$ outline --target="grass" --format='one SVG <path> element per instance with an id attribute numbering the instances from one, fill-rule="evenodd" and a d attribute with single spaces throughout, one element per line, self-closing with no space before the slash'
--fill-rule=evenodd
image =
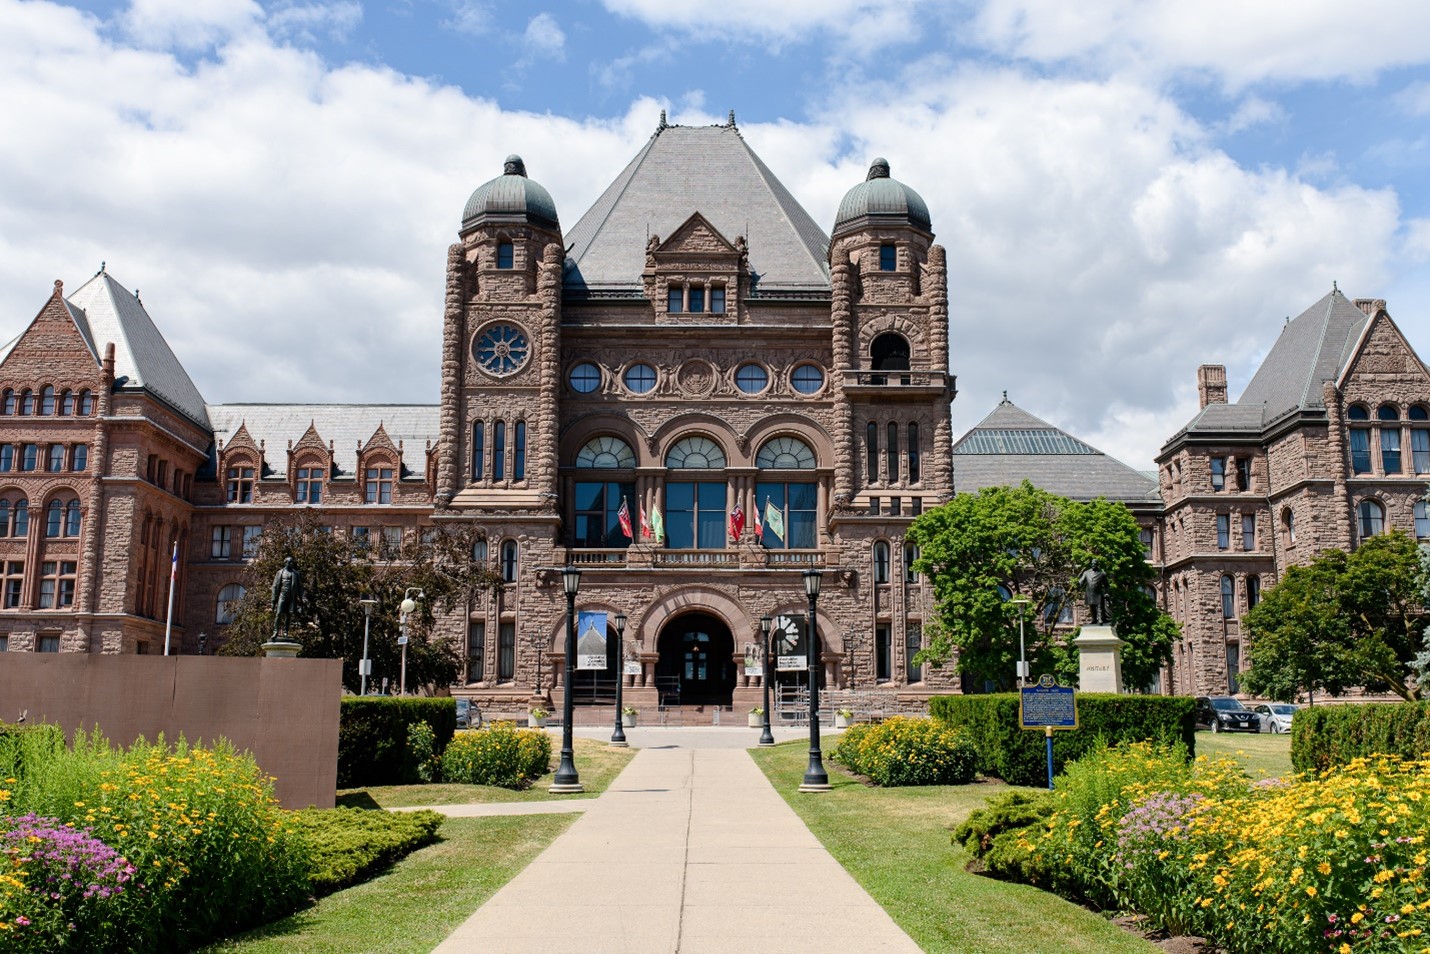
<path id="1" fill-rule="evenodd" d="M 441 828 L 441 841 L 406 857 L 380 876 L 322 899 L 314 906 L 289 917 L 204 949 L 208 952 L 335 954 L 362 954 L 366 952 L 427 954 L 504 884 L 518 873 L 574 821 L 576 814 L 448 819 Z"/>
<path id="2" fill-rule="evenodd" d="M 1008 788 L 1001 783 L 880 789 L 865 786 L 833 764 L 828 766 L 833 791 L 819 795 L 800 795 L 797 791 L 807 760 L 806 743 L 792 742 L 750 752 L 776 788 L 821 842 L 907 933 L 926 951 L 958 951 L 967 954 L 1154 954 L 1157 948 L 1090 911 L 1032 887 L 1002 882 L 967 872 L 968 854 L 950 841 L 951 829 L 991 796 Z M 826 752 L 832 751 L 832 738 L 826 741 Z"/>
<path id="3" fill-rule="evenodd" d="M 573 748 L 576 766 L 586 791 L 579 795 L 552 795 L 549 791 L 553 776 L 550 772 L 529 789 L 517 791 L 491 786 L 448 784 L 381 786 L 340 791 L 336 804 L 370 808 L 387 808 L 460 804 L 521 802 L 594 797 L 603 792 L 634 756 L 635 749 L 613 748 L 604 742 L 575 737 Z M 554 747 L 551 767 L 553 772 L 559 759 L 559 741 Z"/>
<path id="4" fill-rule="evenodd" d="M 1291 734 L 1264 734 L 1214 733 L 1199 730 L 1196 737 L 1196 751 L 1199 756 L 1236 758 L 1241 764 L 1252 779 L 1288 776 L 1293 773 L 1290 756 Z"/>

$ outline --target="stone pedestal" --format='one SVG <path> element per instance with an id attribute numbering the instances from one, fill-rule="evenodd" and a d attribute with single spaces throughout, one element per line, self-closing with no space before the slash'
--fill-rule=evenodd
<path id="1" fill-rule="evenodd" d="M 264 643 L 263 648 L 266 656 L 276 658 L 297 658 L 301 649 L 301 644 L 292 641 L 282 640 L 277 640 Z"/>
<path id="2" fill-rule="evenodd" d="M 1107 625 L 1085 625 L 1073 643 L 1079 650 L 1080 665 L 1079 690 L 1085 692 L 1122 693 L 1123 689 L 1120 661 L 1121 648 L 1126 643 L 1115 635 L 1112 627 Z"/>

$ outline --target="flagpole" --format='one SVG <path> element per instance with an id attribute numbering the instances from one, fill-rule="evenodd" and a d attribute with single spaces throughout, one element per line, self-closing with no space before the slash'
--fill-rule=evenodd
<path id="1" fill-rule="evenodd" d="M 170 643 L 172 627 L 172 617 L 177 570 L 177 538 L 173 545 L 173 551 L 171 565 L 170 589 L 168 594 L 164 652 L 166 656 L 170 654 Z"/>

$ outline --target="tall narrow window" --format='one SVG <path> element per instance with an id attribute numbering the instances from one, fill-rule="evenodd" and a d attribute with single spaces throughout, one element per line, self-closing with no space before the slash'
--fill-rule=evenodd
<path id="1" fill-rule="evenodd" d="M 1228 514 L 1217 514 L 1216 519 L 1217 545 L 1218 549 L 1224 550 L 1229 548 L 1230 518 Z"/>
<path id="2" fill-rule="evenodd" d="M 78 500 L 70 500 L 66 506 L 64 536 L 69 537 L 78 537 L 80 533 L 82 517 L 80 504 Z"/>
<path id="3" fill-rule="evenodd" d="M 677 314 L 683 312 L 684 290 L 683 286 L 671 285 L 668 289 L 668 296 L 667 309 L 669 314 Z"/>
<path id="4" fill-rule="evenodd" d="M 227 498 L 229 503 L 253 503 L 253 496 L 255 468 L 242 466 L 228 468 L 227 477 Z"/>
<path id="5" fill-rule="evenodd" d="M 906 542 L 903 547 L 904 561 L 904 579 L 909 582 L 918 582 L 919 578 L 919 574 L 914 567 L 919 555 L 919 549 L 915 546 Z"/>
<path id="6" fill-rule="evenodd" d="M 1365 427 L 1350 427 L 1349 436 L 1352 472 L 1358 474 L 1367 473 L 1371 470 L 1370 447 L 1370 430 Z M 1362 405 L 1353 405 L 1347 409 L 1347 417 L 1350 422 L 1366 421 L 1370 420 L 1369 411 Z"/>
<path id="7" fill-rule="evenodd" d="M 34 393 L 28 389 L 24 389 L 21 395 L 21 415 L 34 415 L 36 411 L 36 398 Z"/>
<path id="8" fill-rule="evenodd" d="M 891 626 L 887 623 L 878 623 L 875 628 L 876 654 L 876 681 L 887 682 L 892 678 L 892 647 Z"/>
<path id="9" fill-rule="evenodd" d="M 37 470 L 39 454 L 38 445 L 34 444 L 24 444 L 22 450 L 21 471 L 29 472 Z"/>
<path id="10" fill-rule="evenodd" d="M 46 468 L 47 472 L 58 472 L 63 471 L 65 460 L 65 446 L 61 444 L 51 444 L 48 449 Z"/>
<path id="11" fill-rule="evenodd" d="M 867 484 L 878 483 L 879 457 L 878 449 L 879 435 L 877 423 L 870 421 L 866 427 Z"/>
<path id="12" fill-rule="evenodd" d="M 879 252 L 879 267 L 881 271 L 895 271 L 897 262 L 896 246 L 893 244 L 881 244 Z"/>
<path id="13" fill-rule="evenodd" d="M 501 573 L 503 581 L 507 583 L 512 583 L 516 582 L 518 570 L 518 543 L 512 539 L 503 542 L 501 550 Z"/>
<path id="14" fill-rule="evenodd" d="M 1381 534 L 1384 530 L 1384 509 L 1379 503 L 1373 500 L 1362 500 L 1358 507 L 1360 534 L 1362 539 Z"/>
<path id="15" fill-rule="evenodd" d="M 1296 539 L 1294 513 L 1290 508 L 1285 508 L 1282 513 L 1282 527 L 1285 544 L 1288 546 L 1295 545 Z"/>
<path id="16" fill-rule="evenodd" d="M 886 449 L 888 476 L 889 483 L 895 483 L 899 478 L 899 427 L 895 422 L 889 422 L 887 430 L 888 445 Z"/>
<path id="17" fill-rule="evenodd" d="M 1223 619 L 1232 619 L 1235 615 L 1233 578 L 1229 575 L 1221 576 L 1220 584 L 1222 608 Z"/>
<path id="18" fill-rule="evenodd" d="M 467 649 L 467 683 L 474 683 L 484 680 L 485 640 L 485 623 L 481 621 L 469 621 Z"/>
<path id="19" fill-rule="evenodd" d="M 368 467 L 366 471 L 366 479 L 365 498 L 367 503 L 374 504 L 392 504 L 394 473 L 393 467 Z"/>
<path id="20" fill-rule="evenodd" d="M 494 480 L 504 480 L 506 468 L 505 455 L 506 433 L 506 422 L 499 420 L 494 423 L 493 431 L 492 474 Z"/>
<path id="21" fill-rule="evenodd" d="M 76 408 L 76 399 L 75 395 L 72 391 L 66 390 L 62 392 L 61 401 L 61 409 L 60 413 L 65 416 L 70 416 L 74 415 Z"/>
<path id="22" fill-rule="evenodd" d="M 56 498 L 47 504 L 46 537 L 51 538 L 56 538 L 62 535 L 64 515 L 64 503 Z"/>
<path id="23" fill-rule="evenodd" d="M 296 470 L 296 483 L 295 502 L 302 504 L 320 504 L 322 497 L 323 475 L 323 467 L 303 467 Z"/>
<path id="24" fill-rule="evenodd" d="M 910 684 L 922 682 L 922 667 L 915 662 L 916 655 L 922 648 L 922 640 L 921 625 L 907 622 L 905 639 L 906 659 L 906 682 Z"/>
<path id="25" fill-rule="evenodd" d="M 15 459 L 15 446 L 11 444 L 4 444 L 0 446 L 0 472 L 9 472 L 14 469 Z"/>
<path id="26" fill-rule="evenodd" d="M 1210 460 L 1212 490 L 1219 491 L 1224 490 L 1225 484 L 1226 457 L 1214 457 Z"/>
<path id="27" fill-rule="evenodd" d="M 1251 490 L 1251 458 L 1247 457 L 1240 457 L 1235 459 L 1238 478 L 1238 489 L 1244 492 Z"/>
<path id="28" fill-rule="evenodd" d="M 874 569 L 874 583 L 879 584 L 889 584 L 890 568 L 890 547 L 886 541 L 877 541 L 874 545 L 873 553 Z"/>
<path id="29" fill-rule="evenodd" d="M 1417 538 L 1422 539 L 1430 538 L 1430 505 L 1423 500 L 1417 500 L 1414 505 L 1414 512 L 1415 534 Z"/>
<path id="30" fill-rule="evenodd" d="M 497 252 L 497 269 L 510 269 L 514 268 L 514 244 L 510 242 L 499 242 Z"/>
<path id="31" fill-rule="evenodd" d="M 1245 551 L 1251 551 L 1255 549 L 1255 519 L 1254 515 L 1246 514 L 1241 517 L 1242 541 L 1242 549 Z"/>
<path id="32" fill-rule="evenodd" d="M 263 530 L 262 526 L 242 526 L 241 552 L 244 559 L 254 559 L 258 554 Z"/>
<path id="33" fill-rule="evenodd" d="M 1236 642 L 1228 642 L 1226 646 L 1227 676 L 1227 690 L 1229 694 L 1237 694 L 1240 690 L 1239 682 L 1240 662 L 1240 644 Z"/>
<path id="34" fill-rule="evenodd" d="M 93 413 L 93 394 L 88 390 L 84 390 L 80 392 L 79 403 L 79 415 L 87 416 Z"/>
<path id="35" fill-rule="evenodd" d="M 703 287 L 699 286 L 690 286 L 688 293 L 688 311 L 692 313 L 702 313 L 705 309 L 705 291 Z"/>
<path id="36" fill-rule="evenodd" d="M 245 595 L 245 589 L 241 584 L 231 583 L 224 586 L 220 591 L 216 600 L 215 623 L 219 625 L 226 625 L 232 623 L 235 619 L 239 603 Z"/>
<path id="37" fill-rule="evenodd" d="M 16 392 L 7 388 L 3 394 L 3 414 L 8 415 L 14 415 L 18 413 L 18 402 Z"/>
<path id="38" fill-rule="evenodd" d="M 725 296 L 726 294 L 725 287 L 720 285 L 715 285 L 710 287 L 710 312 L 714 314 L 722 314 L 726 312 Z"/>
<path id="39" fill-rule="evenodd" d="M 226 560 L 232 558 L 232 528 L 228 526 L 214 526 L 211 532 L 211 558 Z"/>
<path id="40" fill-rule="evenodd" d="M 82 472 L 87 469 L 87 463 L 88 449 L 86 444 L 78 444 L 73 447 L 71 467 L 73 471 Z"/>
<path id="41" fill-rule="evenodd" d="M 1246 582 L 1247 604 L 1248 610 L 1255 608 L 1259 604 L 1260 598 L 1260 581 L 1258 576 L 1253 575 L 1247 577 Z"/>
<path id="42" fill-rule="evenodd" d="M 526 421 L 519 420 L 514 423 L 514 443 L 512 476 L 514 480 L 525 480 L 526 433 Z"/>
<path id="43" fill-rule="evenodd" d="M 485 425 L 483 421 L 478 421 L 473 424 L 472 449 L 472 479 L 478 481 L 482 480 L 484 476 L 485 440 Z"/>
<path id="44" fill-rule="evenodd" d="M 27 537 L 29 518 L 27 500 L 22 498 L 17 501 L 14 506 L 13 527 L 13 537 Z"/>
<path id="45" fill-rule="evenodd" d="M 505 681 L 513 679 L 515 671 L 516 626 L 514 622 L 503 622 L 499 624 L 498 667 L 498 679 Z"/>
<path id="46" fill-rule="evenodd" d="M 1153 551 L 1154 547 L 1154 531 L 1150 528 L 1144 527 L 1139 530 L 1139 540 L 1142 547 L 1145 560 L 1151 561 L 1154 555 Z"/>
<path id="47" fill-rule="evenodd" d="M 1401 470 L 1401 436 L 1399 428 L 1392 428 L 1388 427 L 1380 430 L 1382 466 L 1384 474 L 1399 474 Z"/>
<path id="48" fill-rule="evenodd" d="M 916 422 L 908 424 L 907 433 L 908 479 L 909 483 L 917 483 L 921 478 L 919 435 L 919 426 Z"/>
<path id="49" fill-rule="evenodd" d="M 24 564 L 20 561 L 5 561 L 4 566 L 3 593 L 3 608 L 12 609 L 20 607 L 23 594 Z"/>
<path id="50" fill-rule="evenodd" d="M 54 387 L 46 385 L 41 392 L 41 397 L 40 414 L 50 416 L 56 414 L 56 393 Z"/>

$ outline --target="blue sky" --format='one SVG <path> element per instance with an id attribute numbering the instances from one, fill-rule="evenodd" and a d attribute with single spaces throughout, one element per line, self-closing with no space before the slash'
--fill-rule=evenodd
<path id="1" fill-rule="evenodd" d="M 1237 395 L 1285 320 L 1315 302 L 1336 280 L 1351 297 L 1383 297 L 1413 345 L 1430 355 L 1430 6 L 1405 0 L 1275 3 L 1102 0 L 968 0 L 964 2 L 583 0 L 561 4 L 441 0 L 164 0 L 71 4 L 0 0 L 0 98 L 0 205 L 0 338 L 24 328 L 57 276 L 74 288 L 105 260 L 119 281 L 142 288 L 145 303 L 209 401 L 435 401 L 442 265 L 464 198 L 514 150 L 552 193 L 568 228 L 650 134 L 663 107 L 675 122 L 717 122 L 733 107 L 746 139 L 826 229 L 842 194 L 878 154 L 928 200 L 939 241 L 949 248 L 956 431 L 978 422 L 1006 389 L 1017 404 L 1141 468 L 1195 409 L 1195 366 L 1225 362 Z"/>

